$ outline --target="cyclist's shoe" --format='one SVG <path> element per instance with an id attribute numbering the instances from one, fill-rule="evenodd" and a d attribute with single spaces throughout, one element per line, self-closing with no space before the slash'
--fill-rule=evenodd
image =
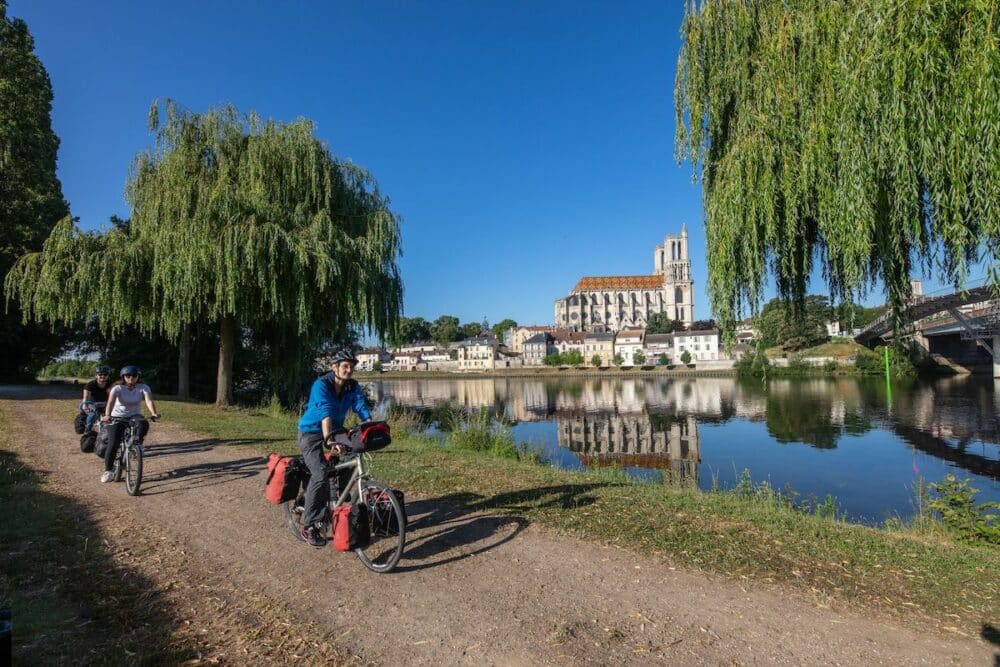
<path id="1" fill-rule="evenodd" d="M 101 483 L 108 483 L 113 481 L 113 471 L 104 471 L 100 479 Z"/>
<path id="2" fill-rule="evenodd" d="M 308 526 L 302 528 L 301 535 L 302 535 L 302 539 L 314 547 L 321 548 L 325 546 L 328 541 L 317 526 Z"/>

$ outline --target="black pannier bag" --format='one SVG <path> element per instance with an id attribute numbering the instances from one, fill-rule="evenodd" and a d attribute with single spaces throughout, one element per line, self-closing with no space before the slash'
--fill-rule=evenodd
<path id="1" fill-rule="evenodd" d="M 99 457 L 103 458 L 109 445 L 111 434 L 108 424 L 102 424 L 97 435 L 94 448 L 94 453 Z"/>
<path id="2" fill-rule="evenodd" d="M 395 496 L 402 510 L 404 526 L 408 524 L 408 519 L 405 507 L 404 493 L 397 489 L 389 489 L 376 493 L 373 497 L 371 503 L 372 518 L 371 522 L 372 530 L 379 535 L 391 536 L 398 535 L 400 531 L 397 518 L 387 494 L 391 494 Z"/>
<path id="3" fill-rule="evenodd" d="M 77 434 L 81 435 L 85 433 L 87 414 L 81 410 L 76 415 L 74 418 L 74 429 Z"/>

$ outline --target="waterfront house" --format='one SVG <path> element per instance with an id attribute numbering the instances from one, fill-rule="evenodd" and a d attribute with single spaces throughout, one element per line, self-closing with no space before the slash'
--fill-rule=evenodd
<path id="1" fill-rule="evenodd" d="M 614 349 L 614 334 L 610 333 L 586 333 L 584 340 L 584 360 L 586 364 L 593 365 L 592 360 L 596 354 L 599 358 L 599 365 L 606 367 L 613 365 Z"/>
<path id="2" fill-rule="evenodd" d="M 491 336 L 480 336 L 462 341 L 462 345 L 457 350 L 458 369 L 462 371 L 485 370 L 496 368 L 497 344 L 495 337 Z"/>
<path id="3" fill-rule="evenodd" d="M 646 359 L 645 365 L 654 365 L 658 363 L 661 355 L 665 354 L 669 364 L 673 358 L 673 334 L 646 334 L 643 347 L 643 353 Z"/>
<path id="4" fill-rule="evenodd" d="M 677 332 L 673 333 L 674 343 L 673 357 L 676 362 L 680 361 L 682 355 L 686 350 L 690 355 L 692 363 L 698 361 L 719 360 L 719 329 L 703 330 Z"/>
<path id="5" fill-rule="evenodd" d="M 541 366 L 548 353 L 551 338 L 549 334 L 545 332 L 541 332 L 524 341 L 522 345 L 523 350 L 522 354 L 523 364 L 526 366 Z"/>
<path id="6" fill-rule="evenodd" d="M 384 366 L 391 359 L 391 355 L 382 348 L 373 347 L 363 349 L 356 354 L 358 360 L 357 369 L 361 371 L 371 371 L 375 370 L 377 364 Z"/>
<path id="7" fill-rule="evenodd" d="M 634 365 L 634 354 L 642 350 L 645 331 L 644 329 L 624 329 L 615 336 L 614 349 L 615 355 L 620 355 L 623 361 L 622 365 L 626 366 L 630 366 Z"/>

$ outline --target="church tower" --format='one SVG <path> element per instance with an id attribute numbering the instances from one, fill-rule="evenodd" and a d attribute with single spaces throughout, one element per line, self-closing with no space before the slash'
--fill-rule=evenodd
<path id="1" fill-rule="evenodd" d="M 690 325 L 693 321 L 693 282 L 691 278 L 687 231 L 684 223 L 680 235 L 665 235 L 663 244 L 656 246 L 654 253 L 654 273 L 663 276 L 664 284 L 664 311 L 672 318 Z"/>

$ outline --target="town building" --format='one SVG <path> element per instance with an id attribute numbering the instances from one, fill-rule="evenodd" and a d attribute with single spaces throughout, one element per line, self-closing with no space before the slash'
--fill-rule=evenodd
<path id="1" fill-rule="evenodd" d="M 358 361 L 356 368 L 361 371 L 372 371 L 390 361 L 391 357 L 384 349 L 375 347 L 371 347 L 363 349 L 356 354 Z"/>
<path id="2" fill-rule="evenodd" d="M 654 365 L 660 362 L 661 355 L 666 355 L 667 364 L 673 359 L 673 334 L 646 334 L 643 347 L 643 352 L 646 358 L 646 365 Z"/>
<path id="3" fill-rule="evenodd" d="M 623 366 L 632 366 L 636 363 L 634 358 L 635 354 L 643 349 L 643 341 L 645 333 L 644 329 L 626 329 L 621 331 L 615 336 L 614 347 L 615 355 L 621 357 Z"/>
<path id="4" fill-rule="evenodd" d="M 464 344 L 457 348 L 457 358 L 459 370 L 463 371 L 484 370 L 496 368 L 497 344 L 495 337 L 491 336 L 481 336 L 462 341 Z"/>
<path id="5" fill-rule="evenodd" d="M 719 360 L 719 329 L 673 332 L 674 346 L 673 362 L 680 362 L 682 354 L 686 351 L 690 354 L 692 363 L 698 361 Z"/>
<path id="6" fill-rule="evenodd" d="M 548 355 L 551 338 L 549 334 L 545 332 L 541 332 L 524 341 L 522 345 L 522 353 L 523 365 L 528 366 L 541 366 L 544 362 L 545 357 Z"/>
<path id="7" fill-rule="evenodd" d="M 557 330 L 557 327 L 549 325 L 529 326 L 512 327 L 505 332 L 504 339 L 510 351 L 519 354 L 523 352 L 523 345 L 525 341 L 540 333 L 551 333 Z"/>
<path id="8" fill-rule="evenodd" d="M 680 236 L 665 235 L 663 245 L 656 246 L 654 253 L 654 273 L 650 275 L 628 276 L 583 277 L 568 295 L 555 301 L 555 326 L 581 331 L 594 332 L 617 332 L 627 328 L 645 328 L 653 314 L 662 313 L 687 325 L 693 321 L 693 282 L 691 278 L 687 231 L 684 225 Z"/>
<path id="9" fill-rule="evenodd" d="M 599 357 L 599 361 L 598 366 L 608 367 L 613 364 L 614 354 L 614 334 L 610 333 L 600 333 L 593 332 L 585 334 L 584 343 L 584 360 L 589 365 L 593 365 L 593 359 L 595 355 Z"/>

